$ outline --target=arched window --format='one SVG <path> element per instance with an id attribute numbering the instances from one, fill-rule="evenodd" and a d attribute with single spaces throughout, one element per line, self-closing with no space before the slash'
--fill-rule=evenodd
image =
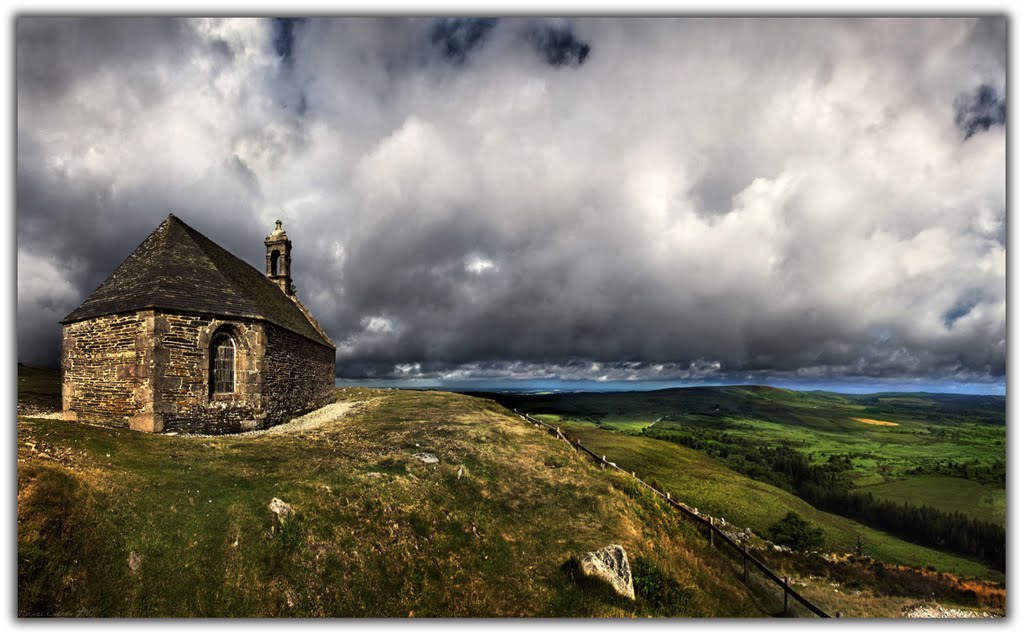
<path id="1" fill-rule="evenodd" d="M 229 335 L 222 333 L 215 336 L 211 342 L 210 369 L 210 384 L 213 394 L 229 394 L 235 392 L 235 344 Z"/>
<path id="2" fill-rule="evenodd" d="M 271 275 L 274 276 L 278 275 L 279 271 L 279 263 L 280 255 L 279 251 L 275 250 L 271 253 Z"/>

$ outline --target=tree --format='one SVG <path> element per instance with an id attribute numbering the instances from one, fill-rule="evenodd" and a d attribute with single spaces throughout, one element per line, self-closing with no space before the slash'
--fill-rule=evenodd
<path id="1" fill-rule="evenodd" d="M 769 528 L 768 535 L 773 542 L 784 545 L 796 550 L 805 551 L 813 549 L 822 545 L 824 541 L 824 533 L 822 529 L 805 520 L 794 512 L 789 512 L 779 521 Z"/>

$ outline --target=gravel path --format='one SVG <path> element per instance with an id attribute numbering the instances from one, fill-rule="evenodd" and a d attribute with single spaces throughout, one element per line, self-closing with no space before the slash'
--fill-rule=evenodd
<path id="1" fill-rule="evenodd" d="M 919 605 L 903 610 L 903 616 L 910 618 L 938 618 L 942 619 L 957 618 L 993 618 L 998 616 L 985 612 L 943 607 L 938 605 Z"/>
<path id="2" fill-rule="evenodd" d="M 253 431 L 246 434 L 271 436 L 275 435 L 290 434 L 295 432 L 312 430 L 323 426 L 345 416 L 357 405 L 362 402 L 335 402 L 283 424 L 263 430 Z"/>

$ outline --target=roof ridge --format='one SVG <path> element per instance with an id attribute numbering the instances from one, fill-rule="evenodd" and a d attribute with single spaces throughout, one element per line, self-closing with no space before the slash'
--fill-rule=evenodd
<path id="1" fill-rule="evenodd" d="M 305 318 L 309 321 L 314 328 L 327 342 L 333 346 L 335 345 L 333 341 L 324 329 L 319 324 L 312 313 L 298 297 L 296 293 L 289 296 L 300 310 Z"/>

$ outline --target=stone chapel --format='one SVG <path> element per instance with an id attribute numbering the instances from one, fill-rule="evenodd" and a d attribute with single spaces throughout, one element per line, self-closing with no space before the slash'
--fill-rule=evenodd
<path id="1" fill-rule="evenodd" d="M 262 273 L 171 214 L 167 217 L 79 307 L 64 318 L 61 363 L 64 419 L 157 432 L 226 433 L 265 428 L 282 422 L 291 416 L 325 405 L 331 400 L 335 378 L 335 345 L 295 294 L 291 279 L 292 245 L 280 221 L 266 239 L 266 274 Z"/>

